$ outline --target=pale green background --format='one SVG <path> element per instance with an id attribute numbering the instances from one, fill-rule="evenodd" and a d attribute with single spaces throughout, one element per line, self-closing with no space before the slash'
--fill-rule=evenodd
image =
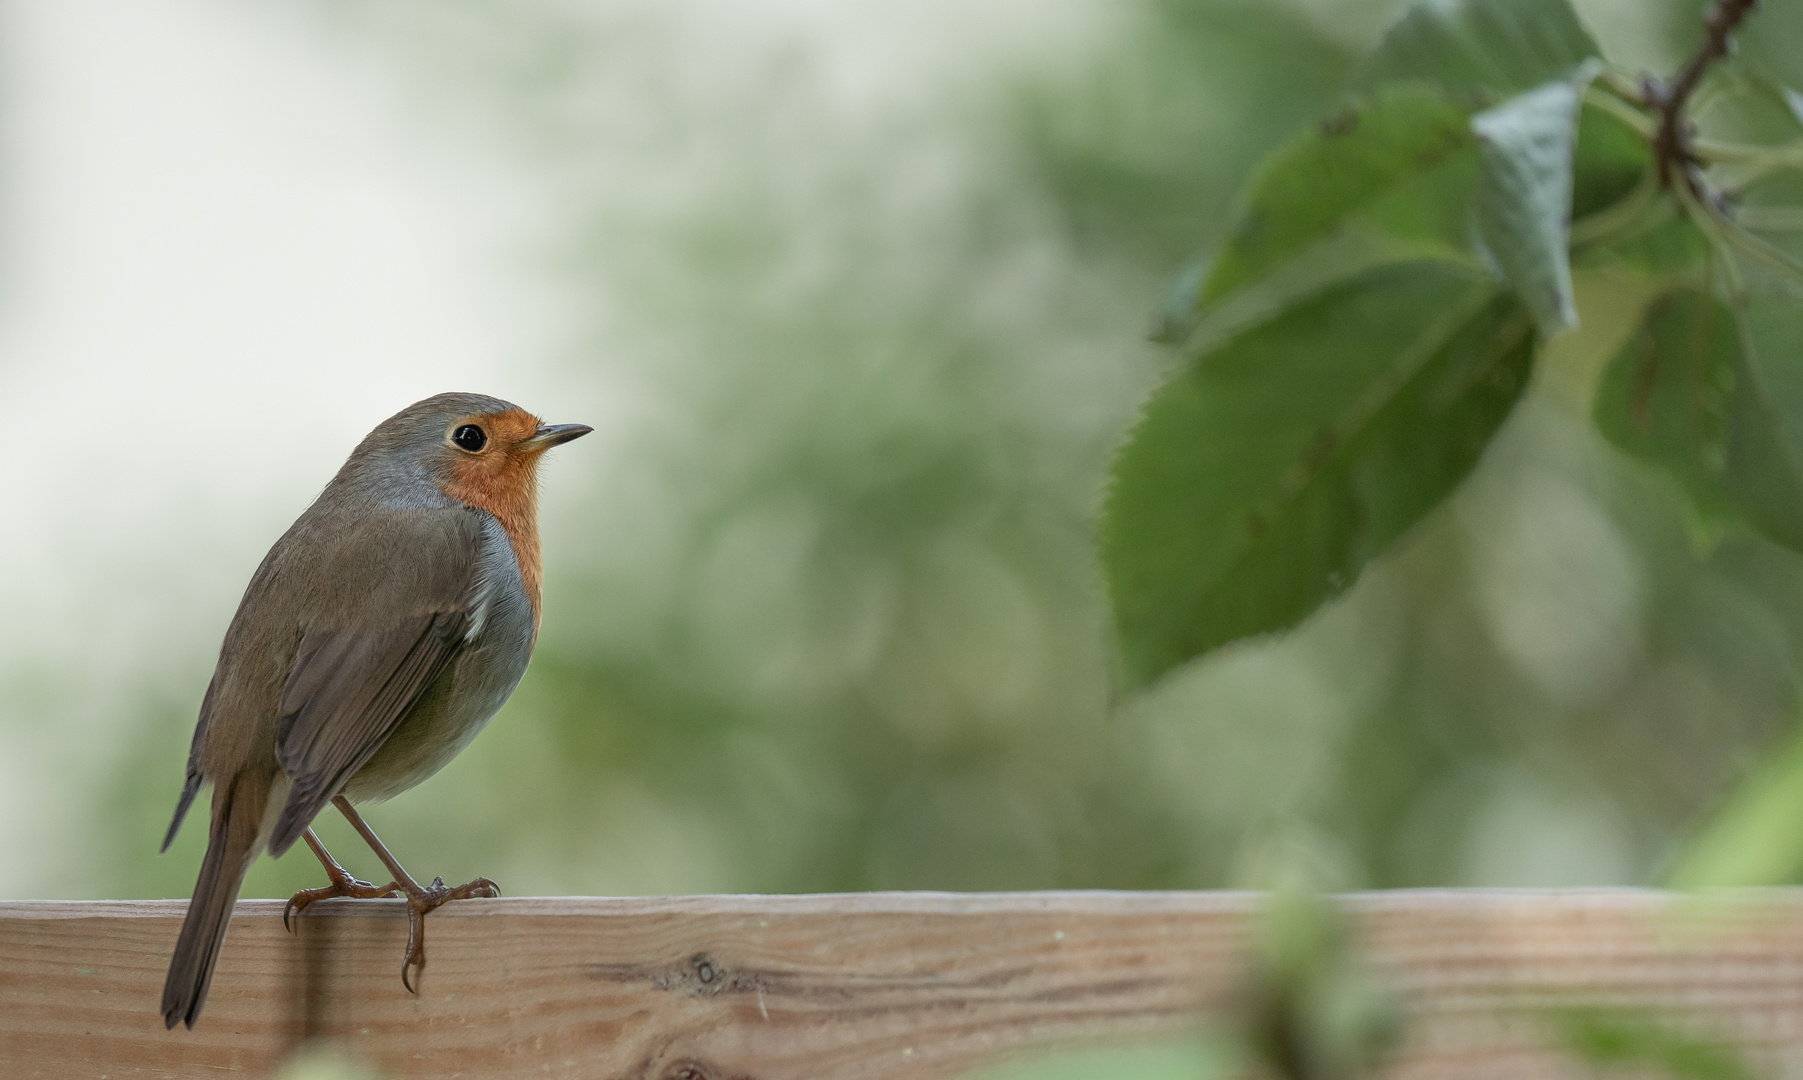
<path id="1" fill-rule="evenodd" d="M 0 384 L 8 480 L 0 548 L 0 897 L 187 896 L 205 834 L 196 822 L 158 858 L 195 710 L 238 593 L 261 555 L 368 427 L 410 401 L 448 388 L 491 392 L 598 433 L 558 451 L 544 475 L 547 612 L 539 655 L 515 699 L 460 760 L 370 818 L 417 875 L 493 876 L 508 894 L 1216 886 L 1266 883 L 1277 866 L 1307 865 L 1329 887 L 1646 882 L 1757 753 L 1789 728 L 1803 620 L 1803 565 L 1766 543 L 1698 534 L 1671 485 L 1606 449 L 1582 415 L 1587 380 L 1634 308 L 1631 283 L 1582 279 L 1586 317 L 1465 489 L 1351 592 L 1291 637 L 1232 649 L 1118 709 L 1109 703 L 1107 622 L 1091 538 L 1108 455 L 1169 357 L 1143 340 L 1171 274 L 1224 228 L 1237 186 L 1263 152 L 1327 112 L 1391 5 L 1300 0 L 833 3 L 822 0 L 459 0 L 9 0 L 0 7 Z M 1614 60 L 1670 69 L 1701 5 L 1589 0 L 1578 5 Z M 321 879 L 305 850 L 252 870 L 246 895 L 281 895 Z M 378 872 L 334 818 L 324 834 L 355 869 Z"/>

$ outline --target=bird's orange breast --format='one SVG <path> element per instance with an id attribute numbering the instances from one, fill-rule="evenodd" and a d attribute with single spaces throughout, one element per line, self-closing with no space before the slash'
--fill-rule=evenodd
<path id="1" fill-rule="evenodd" d="M 522 584 L 532 608 L 536 627 L 540 616 L 542 593 L 542 566 L 536 518 L 537 466 L 543 450 L 530 450 L 517 446 L 534 435 L 541 421 L 520 409 L 469 417 L 469 422 L 480 424 L 490 437 L 486 453 L 461 455 L 451 463 L 451 480 L 443 486 L 446 494 L 466 504 L 486 511 L 496 517 L 509 538 L 522 578 Z"/>

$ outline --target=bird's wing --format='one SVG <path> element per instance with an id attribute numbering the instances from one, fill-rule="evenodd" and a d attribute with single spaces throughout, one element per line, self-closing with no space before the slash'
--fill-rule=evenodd
<path id="1" fill-rule="evenodd" d="M 360 595 L 352 594 L 304 632 L 280 698 L 276 759 L 292 781 L 287 801 L 270 837 L 269 852 L 279 857 L 301 834 L 315 816 L 380 747 L 466 644 L 475 597 L 474 550 L 460 529 L 435 528 L 426 536 L 385 537 L 379 546 L 394 561 L 385 579 Z"/>

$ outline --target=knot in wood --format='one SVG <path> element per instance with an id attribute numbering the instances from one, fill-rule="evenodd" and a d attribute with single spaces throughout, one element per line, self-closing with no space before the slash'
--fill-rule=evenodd
<path id="1" fill-rule="evenodd" d="M 673 1062 L 657 1073 L 659 1080 L 753 1080 L 743 1073 L 728 1073 L 713 1065 L 695 1059 L 685 1058 Z"/>
<path id="2" fill-rule="evenodd" d="M 691 964 L 694 972 L 703 987 L 711 987 L 720 976 L 720 972 L 707 954 L 701 953 L 692 957 Z"/>

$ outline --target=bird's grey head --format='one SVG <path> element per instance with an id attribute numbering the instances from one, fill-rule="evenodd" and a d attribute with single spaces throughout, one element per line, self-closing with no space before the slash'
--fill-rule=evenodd
<path id="1" fill-rule="evenodd" d="M 536 462 L 545 450 L 593 430 L 580 424 L 547 425 L 521 407 L 492 396 L 469 393 L 443 393 L 412 404 L 381 423 L 359 444 L 332 484 L 353 486 L 390 506 L 441 506 L 453 501 L 469 501 L 472 487 L 533 483 Z"/>

